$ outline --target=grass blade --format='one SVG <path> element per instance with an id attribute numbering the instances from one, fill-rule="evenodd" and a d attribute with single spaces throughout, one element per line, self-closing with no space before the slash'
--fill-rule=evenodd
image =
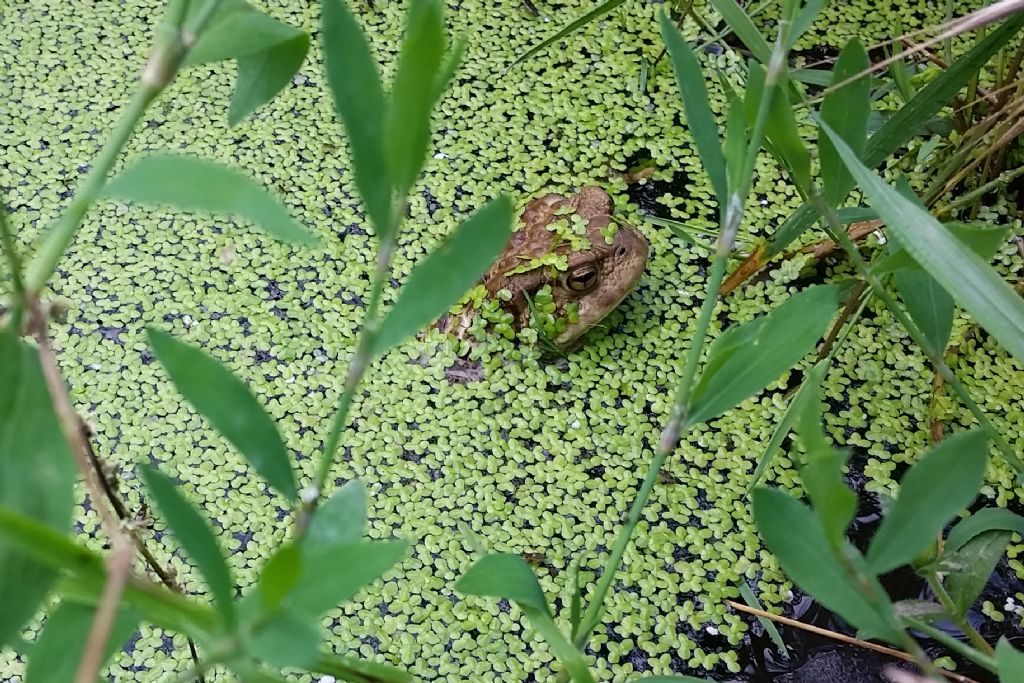
<path id="1" fill-rule="evenodd" d="M 511 63 L 507 70 L 509 70 L 584 26 L 619 7 L 626 0 L 606 0 L 583 15 L 572 21 L 561 29 L 530 48 Z"/>
<path id="2" fill-rule="evenodd" d="M 835 130 L 858 156 L 863 152 L 867 131 L 867 124 L 870 111 L 870 77 L 866 74 L 827 94 L 821 105 L 821 119 Z M 827 136 L 819 135 L 819 152 L 823 190 L 826 201 L 833 207 L 838 206 L 845 197 L 851 179 L 850 175 Z M 859 41 L 855 38 L 849 41 L 840 53 L 833 71 L 832 85 L 843 83 L 858 74 L 867 71 L 870 65 L 868 55 Z"/>
<path id="3" fill-rule="evenodd" d="M 711 183 L 715 196 L 722 208 L 726 205 L 728 191 L 725 162 L 719 140 L 719 132 L 709 105 L 707 92 L 701 69 L 696 56 L 665 13 L 661 13 L 661 34 L 671 59 L 686 115 L 687 124 L 692 135 L 705 170 Z"/>
<path id="4" fill-rule="evenodd" d="M 760 63 L 767 64 L 771 61 L 772 50 L 768 42 L 757 29 L 749 17 L 735 0 L 709 0 L 710 4 L 716 9 L 734 33 Z"/>

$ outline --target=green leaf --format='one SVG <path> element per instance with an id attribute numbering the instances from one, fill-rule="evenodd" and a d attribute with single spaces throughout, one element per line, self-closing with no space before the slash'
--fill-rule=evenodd
<path id="1" fill-rule="evenodd" d="M 785 72 L 780 73 L 775 87 L 766 92 L 765 85 L 766 74 L 763 67 L 751 60 L 749 66 L 747 90 L 744 105 L 748 124 L 753 126 L 761 105 L 761 99 L 766 96 L 771 96 L 764 131 L 765 136 L 770 143 L 767 148 L 787 169 L 796 186 L 808 191 L 811 185 L 810 168 L 810 157 L 807 149 L 799 134 L 793 110 L 787 98 L 788 80 Z"/>
<path id="2" fill-rule="evenodd" d="M 867 589 L 880 601 L 886 600 L 884 590 L 873 577 L 853 577 L 846 573 L 841 562 L 834 554 L 820 521 L 807 507 L 787 494 L 774 489 L 758 488 L 753 492 L 753 509 L 757 528 L 769 550 L 776 556 L 784 572 L 801 588 L 813 596 L 816 600 L 864 633 L 864 637 L 881 637 L 895 643 L 901 635 L 892 625 L 893 618 L 881 611 L 888 603 L 876 604 L 868 599 Z M 846 547 L 845 552 L 851 556 L 855 551 Z"/>
<path id="3" fill-rule="evenodd" d="M 415 0 L 408 5 L 405 34 L 402 41 L 392 89 L 385 140 L 385 151 L 388 156 L 389 172 L 394 192 L 399 196 L 404 196 L 419 175 L 429 145 L 431 110 L 436 99 L 436 86 L 446 43 L 441 2 L 437 0 Z"/>
<path id="4" fill-rule="evenodd" d="M 524 558 L 518 554 L 488 554 L 481 558 L 462 575 L 455 585 L 455 590 L 465 594 L 503 598 L 513 601 L 525 608 L 531 608 L 537 612 L 550 617 L 550 611 L 546 599 L 533 571 Z"/>
<path id="5" fill-rule="evenodd" d="M 250 221 L 263 231 L 280 240 L 302 244 L 314 244 L 319 240 L 292 219 L 284 208 L 262 188 L 241 172 L 214 162 L 189 156 L 160 153 L 146 156 L 122 172 L 105 186 L 102 195 L 108 198 L 140 203 L 170 205 L 185 210 L 222 213 L 240 216 Z"/>
<path id="6" fill-rule="evenodd" d="M 834 129 L 858 157 L 862 154 L 867 134 L 867 123 L 871 108 L 870 91 L 870 77 L 867 73 L 870 63 L 867 53 L 857 38 L 852 38 L 841 51 L 834 69 L 831 83 L 833 87 L 863 73 L 864 75 L 829 93 L 825 96 L 821 106 L 821 120 Z M 824 197 L 831 207 L 836 207 L 842 202 L 849 190 L 851 177 L 833 145 L 826 136 L 819 136 L 820 171 Z"/>
<path id="7" fill-rule="evenodd" d="M 981 509 L 965 519 L 959 521 L 950 531 L 946 539 L 945 547 L 949 551 L 957 551 L 977 535 L 994 530 L 1002 530 L 1011 531 L 1024 536 L 1024 517 L 1003 508 L 990 507 Z"/>
<path id="8" fill-rule="evenodd" d="M 963 616 L 978 598 L 1007 548 L 1012 532 L 1001 530 L 993 530 L 978 534 L 952 555 L 952 559 L 962 565 L 964 569 L 949 573 L 945 581 L 945 587 L 956 608 L 956 616 Z"/>
<path id="9" fill-rule="evenodd" d="M 36 349 L 20 341 L 14 333 L 5 328 L 0 330 L 0 505 L 58 529 L 67 529 L 70 525 L 75 497 L 73 489 L 76 473 L 74 462 L 53 408 Z M 3 607 L 3 617 L 0 621 L 0 649 L 19 633 L 22 627 L 34 614 L 56 578 L 56 574 L 7 543 L 0 543 L 0 603 Z"/>
<path id="10" fill-rule="evenodd" d="M 304 543 L 307 548 L 357 543 L 362 539 L 367 523 L 367 498 L 365 488 L 360 480 L 351 480 L 334 492 L 328 500 L 318 507 L 308 528 Z"/>
<path id="11" fill-rule="evenodd" d="M 688 412 L 687 425 L 700 424 L 732 408 L 760 391 L 802 358 L 821 337 L 834 314 L 839 302 L 839 288 L 834 285 L 810 287 L 798 293 L 770 313 L 743 324 L 732 326 L 718 338 L 711 347 L 704 370 L 694 391 Z"/>
<path id="12" fill-rule="evenodd" d="M 0 538 L 42 566 L 66 573 L 58 585 L 57 592 L 67 599 L 94 605 L 99 603 L 106 581 L 106 573 L 103 559 L 99 554 L 79 546 L 65 533 L 58 531 L 16 511 L 0 506 Z M 162 627 L 189 633 L 208 633 L 219 625 L 215 613 L 157 585 L 132 578 L 124 589 L 124 600 L 142 611 L 148 620 Z"/>
<path id="13" fill-rule="evenodd" d="M 786 51 L 789 52 L 802 35 L 809 29 L 825 4 L 827 0 L 808 0 L 808 2 L 800 9 L 792 23 L 788 38 Z"/>
<path id="14" fill-rule="evenodd" d="M 888 511 L 873 538 L 866 556 L 869 567 L 876 574 L 881 574 L 908 563 L 931 544 L 949 520 L 973 500 L 982 484 L 987 463 L 988 435 L 980 429 L 953 435 L 927 453 L 902 477 L 898 498 Z"/>
<path id="15" fill-rule="evenodd" d="M 263 14 L 242 0 L 221 0 L 220 5 L 203 30 L 188 55 L 187 64 L 205 63 L 229 59 L 237 59 L 238 75 L 229 110 L 229 124 L 234 126 L 287 86 L 304 61 L 309 47 L 309 37 L 306 32 Z M 191 15 L 198 13 L 201 3 L 191 3 Z"/>
<path id="16" fill-rule="evenodd" d="M 955 310 L 955 304 L 953 298 L 935 278 L 920 267 L 897 271 L 894 275 L 895 284 L 909 315 L 920 329 L 923 336 L 923 343 L 927 350 L 942 355 L 945 350 L 952 332 Z"/>
<path id="17" fill-rule="evenodd" d="M 674 71 L 686 115 L 687 124 L 719 205 L 724 207 L 727 201 L 728 189 L 726 179 L 725 160 L 720 146 L 718 128 L 711 111 L 706 88 L 700 65 L 692 50 L 666 14 L 662 13 L 660 20 L 662 38 L 673 64 Z"/>
<path id="18" fill-rule="evenodd" d="M 887 223 L 890 232 L 924 269 L 949 291 L 960 305 L 965 309 L 1017 359 L 1024 362 L 1024 301 L 990 266 L 970 250 L 965 250 L 957 239 L 938 221 L 914 202 L 905 198 L 857 160 L 854 154 L 827 126 L 823 126 L 856 180 L 880 216 Z"/>
<path id="19" fill-rule="evenodd" d="M 744 162 L 749 141 L 743 102 L 738 98 L 731 98 L 727 115 L 723 149 L 725 161 L 728 193 L 738 193 L 743 185 Z M 729 201 L 728 194 L 725 201 L 720 203 L 720 213 L 724 213 Z"/>
<path id="20" fill-rule="evenodd" d="M 201 350 L 178 340 L 166 332 L 150 327 L 148 331 L 150 346 L 182 396 L 230 442 L 264 479 L 291 501 L 297 500 L 296 485 L 289 454 L 273 422 L 244 383 L 217 361 Z"/>
<path id="21" fill-rule="evenodd" d="M 755 58 L 763 64 L 768 64 L 771 60 L 772 50 L 769 44 L 755 26 L 749 17 L 735 0 L 709 0 L 710 4 L 717 10 L 733 32 L 750 51 Z"/>
<path id="22" fill-rule="evenodd" d="M 414 679 L 412 675 L 407 672 L 385 664 L 348 657 L 339 656 L 332 653 L 321 652 L 314 663 L 308 668 L 312 671 L 317 673 L 334 676 L 341 680 L 353 681 L 357 683 L 411 683 Z"/>
<path id="23" fill-rule="evenodd" d="M 280 547 L 270 558 L 265 565 L 259 579 L 258 588 L 264 611 L 271 612 L 278 606 L 299 580 L 302 569 L 302 554 L 299 548 L 293 544 L 287 544 Z"/>
<path id="24" fill-rule="evenodd" d="M 32 650 L 25 676 L 25 683 L 50 683 L 75 680 L 75 674 L 84 650 L 86 635 L 90 631 L 96 612 L 94 608 L 65 600 L 55 609 L 51 611 L 43 626 L 43 630 Z M 117 610 L 116 617 L 104 649 L 103 662 L 107 661 L 131 635 L 140 619 L 140 614 L 135 610 L 122 607 Z M 99 676 L 97 680 L 107 680 Z"/>
<path id="25" fill-rule="evenodd" d="M 548 644 L 552 652 L 559 660 L 565 668 L 574 683 L 594 683 L 594 679 L 581 653 L 557 627 L 547 610 L 542 611 L 535 606 L 518 603 L 532 626 L 544 639 Z"/>
<path id="26" fill-rule="evenodd" d="M 500 196 L 461 224 L 445 242 L 437 247 L 414 268 L 401 291 L 395 304 L 385 317 L 375 338 L 372 351 L 374 355 L 382 354 L 448 310 L 480 277 L 501 252 L 507 242 L 512 226 L 512 205 L 507 196 Z"/>
<path id="27" fill-rule="evenodd" d="M 709 683 L 710 679 L 700 679 L 688 676 L 645 676 L 636 679 L 632 679 L 632 683 Z"/>
<path id="28" fill-rule="evenodd" d="M 544 39 L 530 48 L 517 58 L 509 65 L 508 69 L 512 68 L 577 30 L 620 6 L 626 0 L 605 0 L 583 15 L 572 21 L 550 36 Z"/>
<path id="29" fill-rule="evenodd" d="M 440 100 L 462 62 L 464 58 L 468 43 L 464 36 L 458 36 L 454 45 L 450 50 L 447 57 L 441 67 L 435 83 L 434 93 L 432 104 Z"/>
<path id="30" fill-rule="evenodd" d="M 332 94 L 335 109 L 345 128 L 355 175 L 355 182 L 370 218 L 379 236 L 384 239 L 390 238 L 394 230 L 392 218 L 392 181 L 389 177 L 384 145 L 388 106 L 368 41 L 344 0 L 322 0 L 321 38 L 328 84 Z"/>
<path id="31" fill-rule="evenodd" d="M 866 167 L 874 168 L 891 156 L 917 134 L 949 101 L 994 54 L 1013 37 L 1024 23 L 1024 15 L 1016 15 L 978 41 L 975 46 L 944 70 L 908 103 L 886 120 L 882 126 L 868 141 L 864 150 L 863 160 Z M 765 252 L 765 259 L 771 259 L 783 252 L 791 243 L 813 225 L 819 217 L 817 210 L 809 203 L 804 203 L 775 231 Z M 851 177 L 843 196 L 854 186 Z"/>
<path id="32" fill-rule="evenodd" d="M 966 248 L 971 250 L 988 263 L 996 253 L 1006 243 L 1010 230 L 1009 226 L 991 226 L 980 223 L 947 222 L 943 224 L 949 231 Z M 889 254 L 878 260 L 871 268 L 872 272 L 878 275 L 894 273 L 904 269 L 920 267 L 910 254 L 896 243 L 891 241 L 892 248 Z"/>
<path id="33" fill-rule="evenodd" d="M 1013 648 L 1005 637 L 1001 638 L 996 648 L 996 656 L 999 669 L 1000 683 L 1018 683 L 1024 680 L 1024 653 Z"/>
<path id="34" fill-rule="evenodd" d="M 756 617 L 759 623 L 768 635 L 773 644 L 776 646 L 778 653 L 784 657 L 788 657 L 789 653 L 780 633 L 772 620 L 762 616 L 758 615 Z M 741 579 L 738 585 L 738 589 L 742 598 L 747 605 L 752 608 L 763 611 L 763 607 L 758 599 L 745 580 Z"/>
<path id="35" fill-rule="evenodd" d="M 318 615 L 353 597 L 365 586 L 377 579 L 399 561 L 408 552 L 408 544 L 404 541 L 394 540 L 337 545 L 325 547 L 304 548 L 301 578 L 285 600 L 284 604 L 314 615 Z"/>
<path id="36" fill-rule="evenodd" d="M 570 638 L 575 639 L 581 622 L 583 597 L 582 599 L 582 587 L 580 583 L 580 559 L 576 558 L 571 565 L 571 577 L 570 588 L 571 592 L 569 606 Z"/>
<path id="37" fill-rule="evenodd" d="M 210 527 L 202 516 L 178 490 L 171 479 L 152 466 L 139 464 L 142 477 L 165 521 L 169 530 L 204 577 L 213 595 L 215 605 L 229 628 L 233 628 L 235 623 L 234 598 L 234 584 L 224 556 Z"/>
<path id="38" fill-rule="evenodd" d="M 259 660 L 276 667 L 287 667 L 306 668 L 316 661 L 323 636 L 318 620 L 300 612 L 283 610 L 257 625 L 246 639 L 246 649 L 249 655 Z"/>

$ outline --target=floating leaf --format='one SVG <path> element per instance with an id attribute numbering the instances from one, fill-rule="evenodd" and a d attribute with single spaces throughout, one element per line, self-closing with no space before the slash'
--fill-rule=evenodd
<path id="1" fill-rule="evenodd" d="M 956 608 L 956 616 L 963 616 L 977 600 L 1007 548 L 1012 532 L 1001 530 L 993 530 L 978 534 L 953 554 L 954 560 L 963 564 L 963 569 L 949 573 L 945 581 L 945 587 Z"/>
<path id="2" fill-rule="evenodd" d="M 1003 508 L 993 508 L 982 508 L 965 519 L 959 521 L 951 530 L 946 539 L 946 549 L 950 551 L 957 551 L 973 538 L 978 535 L 993 530 L 1003 530 L 1015 532 L 1020 535 L 1024 535 L 1024 517 Z"/>
<path id="3" fill-rule="evenodd" d="M 96 614 L 96 608 L 66 601 L 51 611 L 44 624 L 42 632 L 35 644 L 26 670 L 25 683 L 49 683 L 75 680 L 75 674 L 85 646 L 85 634 L 89 633 Z M 131 635 L 140 619 L 140 614 L 133 609 L 121 607 L 117 611 L 116 616 L 104 649 L 103 662 L 107 661 Z M 99 676 L 97 680 L 107 680 Z"/>
<path id="4" fill-rule="evenodd" d="M 661 13 L 661 35 L 672 61 L 675 75 L 686 115 L 687 126 L 693 138 L 704 168 L 720 206 L 725 207 L 728 194 L 724 157 L 720 145 L 718 128 L 710 109 L 707 92 L 700 65 L 692 50 L 672 23 L 667 14 Z"/>
<path id="5" fill-rule="evenodd" d="M 835 131 L 859 157 L 863 152 L 867 131 L 867 123 L 871 108 L 869 67 L 870 61 L 866 52 L 857 38 L 852 38 L 841 51 L 833 71 L 831 87 L 846 83 L 825 96 L 821 106 L 821 119 Z M 842 202 L 849 190 L 851 176 L 827 136 L 820 135 L 818 148 L 824 197 L 831 207 L 836 207 Z"/>
<path id="6" fill-rule="evenodd" d="M 389 239 L 394 230 L 392 218 L 392 181 L 389 177 L 384 141 L 388 107 L 375 62 L 366 38 L 344 0 L 321 0 L 321 39 L 328 84 L 333 97 L 335 110 L 344 124 L 355 174 L 355 182 L 367 211 L 380 237 Z"/>
<path id="7" fill-rule="evenodd" d="M 864 166 L 847 146 L 827 126 L 823 126 L 856 180 L 879 214 L 889 227 L 889 231 L 926 271 L 948 290 L 960 305 L 965 309 L 1012 354 L 1019 360 L 1024 361 L 1024 301 L 997 273 L 976 254 L 963 248 L 959 241 L 938 221 L 914 202 L 902 196 L 875 173 Z"/>
<path id="8" fill-rule="evenodd" d="M 393 186 L 392 191 L 403 197 L 419 175 L 429 145 L 431 110 L 436 99 L 436 84 L 446 43 L 441 0 L 416 0 L 407 7 L 405 34 L 401 44 L 392 90 L 384 143 L 385 152 L 388 156 L 389 174 Z"/>
<path id="9" fill-rule="evenodd" d="M 297 497 L 295 480 L 288 453 L 275 425 L 245 384 L 217 361 L 201 350 L 178 340 L 166 332 L 150 327 L 148 331 L 149 341 L 154 353 L 183 397 L 222 435 L 232 444 L 263 478 L 288 499 L 294 501 Z"/>
<path id="10" fill-rule="evenodd" d="M 155 468 L 147 465 L 139 465 L 141 475 L 168 527 L 185 552 L 202 574 L 214 597 L 214 603 L 228 627 L 232 628 L 235 623 L 234 598 L 234 584 L 224 556 L 210 527 L 204 518 L 178 490 L 172 480 Z"/>
<path id="11" fill-rule="evenodd" d="M 843 565 L 833 553 L 821 522 L 807 507 L 787 494 L 774 489 L 758 488 L 753 493 L 753 508 L 756 525 L 768 548 L 777 558 L 783 570 L 798 586 L 813 596 L 816 600 L 864 633 L 863 637 L 881 637 L 893 642 L 899 640 L 899 633 L 877 602 L 884 600 L 884 590 L 874 578 L 864 577 L 862 582 L 847 574 Z M 866 590 L 877 596 L 874 603 L 869 599 Z"/>
<path id="12" fill-rule="evenodd" d="M 242 0 L 221 0 L 220 4 L 189 52 L 187 62 L 193 64 L 232 59 L 237 61 L 238 74 L 229 110 L 229 124 L 234 126 L 287 86 L 304 61 L 309 47 L 309 34 L 260 12 Z M 190 5 L 192 17 L 200 10 L 201 3 L 195 2 Z"/>
<path id="13" fill-rule="evenodd" d="M 984 431 L 975 430 L 953 435 L 928 452 L 902 478 L 898 497 L 886 514 L 872 540 L 866 558 L 872 573 L 881 574 L 908 563 L 931 544 L 949 520 L 973 500 L 982 484 L 987 463 L 988 437 Z"/>
<path id="14" fill-rule="evenodd" d="M 771 312 L 752 321 L 731 327 L 719 337 L 711 347 L 704 370 L 694 391 L 688 413 L 687 424 L 692 426 L 717 416 L 760 391 L 803 357 L 821 337 L 834 314 L 839 302 L 839 288 L 834 285 L 810 287 L 800 292 Z"/>
<path id="15" fill-rule="evenodd" d="M 222 213 L 240 216 L 247 219 L 269 235 L 282 240 L 302 244 L 314 244 L 318 239 L 294 221 L 283 207 L 262 188 L 238 170 L 196 157 L 158 153 L 144 157 L 122 172 L 105 186 L 102 194 L 109 198 L 141 203 L 168 205 L 187 210 Z"/>
<path id="16" fill-rule="evenodd" d="M 353 480 L 348 482 L 332 494 L 330 498 L 318 507 L 308 528 L 304 543 L 306 548 L 357 543 L 362 539 L 367 523 L 367 500 L 365 488 L 360 480 Z"/>
<path id="17" fill-rule="evenodd" d="M 384 319 L 374 341 L 373 355 L 382 354 L 448 310 L 480 277 L 501 252 L 507 242 L 512 226 L 512 205 L 507 196 L 500 196 L 461 224 L 445 242 L 437 247 L 414 268 L 401 291 L 395 304 Z"/>
<path id="18" fill-rule="evenodd" d="M 42 371 L 37 350 L 28 344 L 21 342 L 12 331 L 0 328 L 0 505 L 58 529 L 67 529 L 70 525 L 75 497 L 73 491 L 76 470 L 71 453 L 60 427 Z M 3 607 L 3 617 L 0 621 L 0 647 L 10 642 L 33 615 L 55 580 L 56 574 L 50 569 L 43 567 L 7 543 L 0 542 L 0 603 Z"/>

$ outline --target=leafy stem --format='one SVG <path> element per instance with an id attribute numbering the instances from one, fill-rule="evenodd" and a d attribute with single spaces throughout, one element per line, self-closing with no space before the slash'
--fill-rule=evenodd
<path id="1" fill-rule="evenodd" d="M 10 320 L 11 327 L 16 331 L 20 328 L 20 322 L 24 308 L 25 296 L 25 288 L 22 276 L 22 268 L 20 258 L 18 254 L 2 197 L 0 197 L 0 244 L 10 267 L 15 297 Z"/>
<path id="2" fill-rule="evenodd" d="M 851 239 L 842 227 L 832 207 L 818 194 L 810 200 L 825 219 L 831 238 L 842 246 L 862 277 L 869 283 L 873 292 L 883 303 L 919 347 L 943 379 L 956 393 L 965 407 L 972 413 L 979 424 L 989 432 L 1005 461 L 1020 475 L 1024 475 L 1024 462 L 1016 454 L 1001 434 L 994 426 L 946 362 L 941 353 L 933 352 L 926 342 L 922 332 L 883 284 L 878 275 L 873 272 Z"/>
<path id="3" fill-rule="evenodd" d="M 961 630 L 978 650 L 990 656 L 995 656 L 995 651 L 991 646 L 958 610 L 953 600 L 943 585 L 936 571 L 928 571 L 924 576 L 932 592 L 946 610 L 954 624 Z"/>

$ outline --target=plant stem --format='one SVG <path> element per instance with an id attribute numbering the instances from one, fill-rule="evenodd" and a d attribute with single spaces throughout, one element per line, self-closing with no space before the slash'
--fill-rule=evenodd
<path id="1" fill-rule="evenodd" d="M 117 615 L 117 611 L 129 573 L 133 557 L 133 546 L 125 539 L 114 539 L 114 548 L 108 560 L 107 577 L 74 679 L 75 683 L 94 683 L 102 667 L 107 643 Z"/>
<path id="2" fill-rule="evenodd" d="M 998 673 L 997 664 L 994 657 L 978 651 L 942 630 L 935 627 L 919 619 L 904 617 L 904 621 L 911 627 L 920 631 L 943 645 L 950 650 L 994 673 Z"/>
<path id="3" fill-rule="evenodd" d="M 942 355 L 930 349 L 921 331 L 882 283 L 880 279 L 870 268 L 852 241 L 840 225 L 834 211 L 818 194 L 810 200 L 825 218 L 832 239 L 842 246 L 862 277 L 870 284 L 873 292 L 880 299 L 919 347 L 941 376 L 953 390 L 983 428 L 988 431 L 1006 462 L 1017 472 L 1018 476 L 1024 475 L 1024 462 L 1016 454 L 946 363 Z"/>
<path id="4" fill-rule="evenodd" d="M 354 355 L 349 364 L 341 394 L 321 456 L 317 473 L 313 485 L 314 495 L 304 502 L 298 518 L 297 529 L 300 536 L 305 532 L 319 499 L 322 495 L 332 466 L 356 391 L 373 357 L 372 348 L 379 329 L 378 311 L 381 301 L 384 284 L 389 277 L 391 263 L 396 247 L 394 237 L 383 239 L 378 253 L 364 319 Z M 394 236 L 397 229 L 387 233 Z"/>
<path id="5" fill-rule="evenodd" d="M 995 651 L 992 647 L 968 621 L 965 617 L 960 614 L 953 600 L 943 585 L 936 572 L 932 571 L 925 574 L 925 578 L 934 595 L 949 614 L 952 621 L 968 638 L 977 649 L 991 657 L 995 657 Z"/>
<path id="6" fill-rule="evenodd" d="M 13 235 L 2 196 L 0 198 L 0 244 L 10 267 L 15 297 L 12 307 L 10 320 L 11 328 L 17 333 L 21 326 L 21 321 L 26 302 L 24 282 L 22 276 L 22 268 L 21 261 L 14 242 Z"/>

